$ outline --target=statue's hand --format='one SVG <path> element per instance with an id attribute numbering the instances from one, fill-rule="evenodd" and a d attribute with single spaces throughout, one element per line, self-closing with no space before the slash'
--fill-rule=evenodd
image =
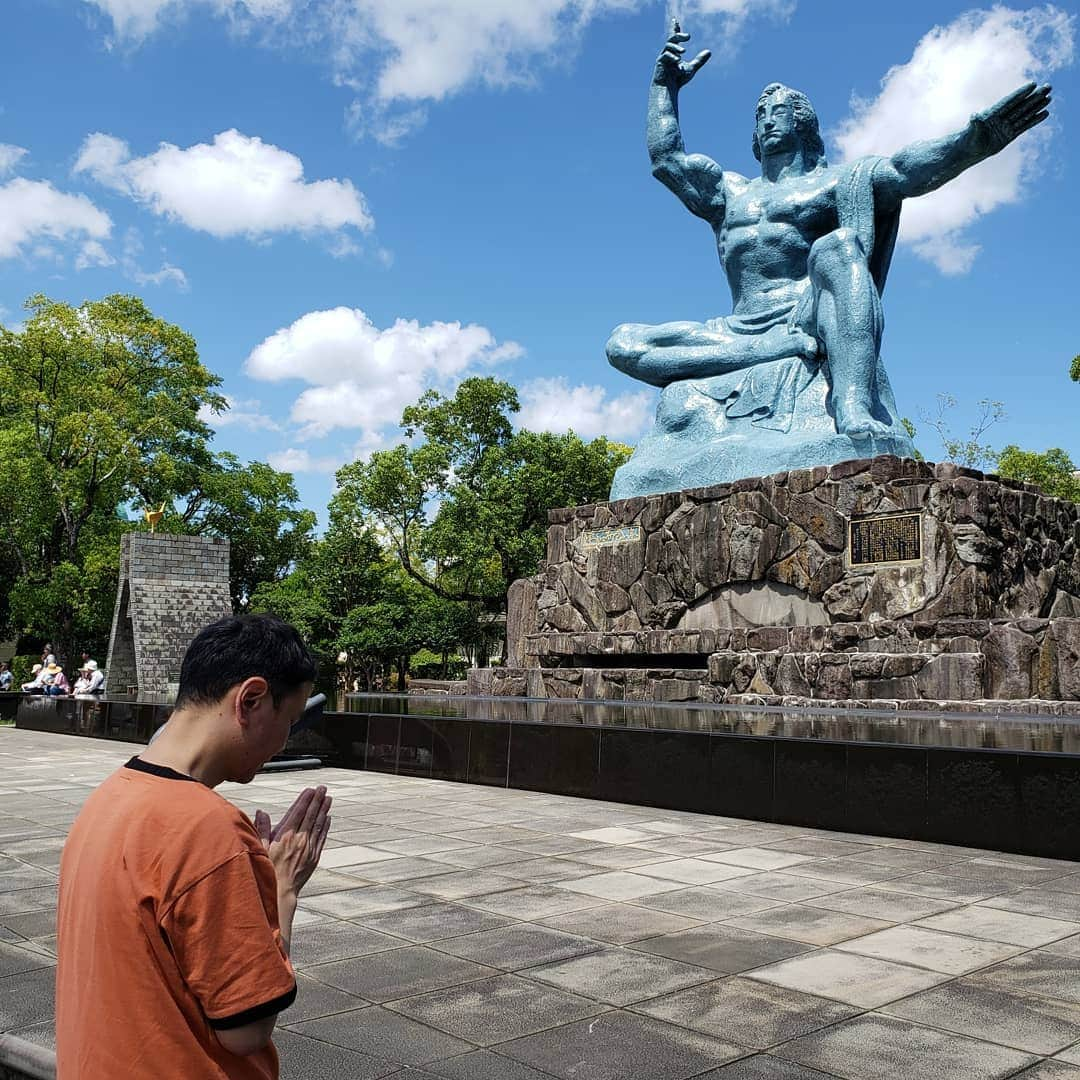
<path id="1" fill-rule="evenodd" d="M 678 20 L 673 20 L 671 33 L 657 61 L 654 77 L 656 83 L 677 89 L 687 84 L 709 59 L 711 55 L 710 50 L 704 50 L 688 62 L 681 61 L 685 51 L 684 43 L 690 39 L 690 35 L 682 31 Z"/>
<path id="2" fill-rule="evenodd" d="M 973 115 L 969 126 L 981 157 L 988 157 L 1000 151 L 1022 134 L 1047 118 L 1051 92 L 1050 85 L 1037 86 L 1035 82 L 1029 82 L 1010 94 L 988 109 Z"/>

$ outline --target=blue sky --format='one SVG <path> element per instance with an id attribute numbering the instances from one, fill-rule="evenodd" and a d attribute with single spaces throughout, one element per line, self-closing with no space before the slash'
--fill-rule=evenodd
<path id="1" fill-rule="evenodd" d="M 205 363 L 224 377 L 233 412 L 215 419 L 218 447 L 294 470 L 305 503 L 322 514 L 339 464 L 394 441 L 401 409 L 429 384 L 449 390 L 468 373 L 495 373 L 520 387 L 525 424 L 635 441 L 650 421 L 656 394 L 608 368 L 603 344 L 616 323 L 708 318 L 731 310 L 710 232 L 650 176 L 643 135 L 646 92 L 669 10 L 631 0 L 73 0 L 7 0 L 7 53 L 0 99 L 0 319 L 14 326 L 24 297 L 38 290 L 72 303 L 116 291 L 139 292 L 156 312 L 195 334 Z M 754 104 L 762 85 L 777 78 L 809 93 L 819 113 L 831 161 L 882 151 L 953 129 L 1029 75 L 1055 84 L 1052 124 L 966 176 L 953 190 L 907 204 L 886 295 L 884 355 L 902 414 L 934 413 L 939 392 L 958 398 L 949 420 L 963 434 L 983 397 L 1005 402 L 1009 418 L 986 436 L 994 445 L 1061 446 L 1080 461 L 1080 387 L 1067 381 L 1068 362 L 1077 352 L 1078 158 L 1074 18 L 1065 8 L 914 2 L 894 6 L 802 0 L 683 0 L 679 8 L 693 48 L 710 47 L 714 57 L 683 94 L 682 121 L 688 147 L 748 175 Z M 920 423 L 921 449 L 940 457 L 936 437 Z"/>

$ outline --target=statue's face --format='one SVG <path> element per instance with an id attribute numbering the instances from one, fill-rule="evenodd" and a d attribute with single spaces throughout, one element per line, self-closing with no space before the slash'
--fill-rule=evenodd
<path id="1" fill-rule="evenodd" d="M 756 134 L 757 142 L 762 154 L 772 154 L 797 149 L 800 140 L 796 125 L 793 104 L 788 95 L 778 91 L 758 105 L 756 116 Z"/>

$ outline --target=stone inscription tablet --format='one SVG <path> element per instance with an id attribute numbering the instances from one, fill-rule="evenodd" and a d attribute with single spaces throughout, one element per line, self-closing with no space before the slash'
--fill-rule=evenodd
<path id="1" fill-rule="evenodd" d="M 922 516 L 919 512 L 856 519 L 849 522 L 848 564 L 852 567 L 876 567 L 890 565 L 919 563 L 922 559 Z"/>
<path id="2" fill-rule="evenodd" d="M 642 532 L 640 525 L 600 528 L 588 530 L 584 533 L 584 545 L 588 548 L 594 548 L 632 542 L 641 542 Z"/>

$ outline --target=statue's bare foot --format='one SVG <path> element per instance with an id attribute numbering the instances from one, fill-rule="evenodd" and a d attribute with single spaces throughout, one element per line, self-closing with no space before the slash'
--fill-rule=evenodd
<path id="1" fill-rule="evenodd" d="M 850 397 L 845 400 L 837 400 L 836 405 L 836 425 L 838 433 L 847 435 L 854 440 L 864 439 L 891 434 L 891 426 L 873 418 L 867 404 L 858 398 Z"/>

